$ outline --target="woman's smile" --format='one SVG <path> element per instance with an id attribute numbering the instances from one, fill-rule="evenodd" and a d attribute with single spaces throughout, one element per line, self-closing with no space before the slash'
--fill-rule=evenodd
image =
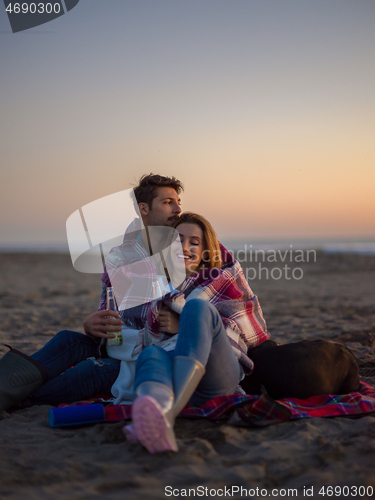
<path id="1" fill-rule="evenodd" d="M 191 223 L 181 223 L 176 228 L 179 234 L 179 242 L 181 246 L 179 251 L 177 253 L 177 258 L 181 261 L 185 261 L 185 268 L 188 276 L 197 270 L 201 262 L 204 248 L 204 238 L 202 229 L 197 224 Z"/>

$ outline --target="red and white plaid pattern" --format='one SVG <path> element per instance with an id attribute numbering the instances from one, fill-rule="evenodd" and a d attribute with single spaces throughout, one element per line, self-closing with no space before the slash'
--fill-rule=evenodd
<path id="1" fill-rule="evenodd" d="M 164 303 L 177 313 L 181 313 L 186 301 L 195 298 L 206 300 L 216 307 L 222 319 L 232 346 L 246 373 L 251 373 L 254 363 L 247 357 L 247 351 L 250 347 L 254 347 L 270 338 L 268 333 L 259 302 L 249 286 L 239 263 L 233 259 L 232 255 L 221 245 L 221 251 L 223 262 L 222 268 L 216 268 L 204 269 L 186 279 L 183 284 L 179 293 L 170 294 L 157 301 L 153 301 L 148 313 L 143 342 L 144 347 L 161 342 L 170 338 L 170 334 L 159 331 L 158 314 Z"/>
<path id="2" fill-rule="evenodd" d="M 156 278 L 155 263 L 136 238 L 139 233 L 139 224 L 135 223 L 127 229 L 123 244 L 111 251 L 111 259 L 107 261 L 107 266 L 111 266 L 110 272 L 111 280 L 106 269 L 102 276 L 102 293 L 99 309 L 105 309 L 105 288 L 113 284 L 116 296 L 118 295 L 116 291 L 120 291 L 121 303 L 120 311 L 121 317 L 125 324 L 131 327 L 139 329 L 145 328 L 143 339 L 143 347 L 153 344 L 157 344 L 172 337 L 169 333 L 159 332 L 158 314 L 164 303 L 180 314 L 186 301 L 195 298 L 206 300 L 216 307 L 222 319 L 232 346 L 247 375 L 253 371 L 253 362 L 247 355 L 247 350 L 258 345 L 270 338 L 258 299 L 249 287 L 240 265 L 224 247 L 220 245 L 221 254 L 223 263 L 221 268 L 214 268 L 204 269 L 186 279 L 181 287 L 181 291 L 167 295 L 158 301 L 152 301 L 152 283 Z M 129 288 L 129 294 L 119 289 L 127 279 L 131 283 L 143 283 L 138 294 L 136 285 Z M 126 266 L 122 264 L 126 255 Z M 145 300 L 145 290 L 147 290 L 147 300 Z"/>

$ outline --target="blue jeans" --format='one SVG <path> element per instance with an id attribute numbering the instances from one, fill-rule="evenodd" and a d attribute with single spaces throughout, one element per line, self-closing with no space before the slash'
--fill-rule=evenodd
<path id="1" fill-rule="evenodd" d="M 216 396 L 235 393 L 241 374 L 240 366 L 231 346 L 222 321 L 217 309 L 205 300 L 193 299 L 187 302 L 180 317 L 178 337 L 175 350 L 167 352 L 157 346 L 147 347 L 140 355 L 136 363 L 135 389 L 144 381 L 154 381 L 164 384 L 173 390 L 172 373 L 174 356 L 186 356 L 196 359 L 205 366 L 206 372 L 189 402 L 194 405 L 199 406 Z"/>
<path id="2" fill-rule="evenodd" d="M 41 349 L 31 356 L 42 364 L 47 370 L 49 380 L 33 393 L 30 398 L 34 404 L 45 404 L 56 405 L 62 403 L 69 403 L 91 397 L 98 394 L 109 392 L 119 373 L 121 361 L 107 357 L 100 357 L 98 344 L 88 336 L 74 331 L 64 330 L 59 332 Z"/>

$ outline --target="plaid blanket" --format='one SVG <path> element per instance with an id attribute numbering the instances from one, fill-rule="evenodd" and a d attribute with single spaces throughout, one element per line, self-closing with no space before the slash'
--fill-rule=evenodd
<path id="1" fill-rule="evenodd" d="M 322 395 L 300 400 L 293 398 L 289 398 L 276 401 L 264 394 L 260 396 L 236 394 L 225 396 L 219 396 L 209 401 L 199 408 L 191 406 L 186 406 L 179 416 L 185 417 L 205 417 L 211 420 L 217 420 L 225 418 L 232 414 L 228 422 L 233 425 L 248 426 L 266 426 L 291 420 L 303 418 L 347 416 L 359 416 L 375 412 L 375 388 L 368 384 L 361 382 L 359 391 L 344 395 Z M 93 399 L 73 404 L 89 404 L 101 402 L 105 405 L 105 421 L 110 422 L 125 420 L 131 417 L 131 404 L 113 405 L 109 402 L 110 396 L 103 395 Z M 72 405 L 59 405 L 62 406 L 74 406 Z"/>
<path id="2" fill-rule="evenodd" d="M 137 239 L 140 230 L 139 223 L 136 219 L 126 232 L 123 244 L 112 250 L 106 262 L 109 270 L 109 275 L 106 268 L 102 276 L 102 293 L 99 309 L 105 309 L 105 289 L 112 283 L 116 291 L 116 284 L 120 289 L 125 281 L 130 283 L 134 282 L 138 283 L 142 292 L 137 295 L 137 289 L 131 288 L 132 294 L 119 292 L 125 299 L 125 309 L 120 310 L 121 318 L 127 326 L 141 330 L 144 328 L 142 339 L 143 348 L 171 339 L 171 335 L 164 332 L 159 332 L 158 313 L 164 304 L 180 314 L 187 300 L 198 298 L 206 300 L 216 307 L 222 319 L 231 344 L 246 374 L 252 373 L 254 363 L 247 355 L 248 348 L 258 345 L 269 338 L 259 302 L 247 282 L 240 265 L 224 247 L 220 245 L 223 264 L 221 268 L 204 269 L 186 279 L 182 285 L 180 292 L 171 293 L 159 300 L 152 301 L 152 282 L 156 277 L 155 263 L 142 246 Z M 150 301 L 145 303 L 145 290 Z M 171 341 L 176 342 L 177 334 Z M 122 262 L 126 255 L 126 265 Z"/>
<path id="3" fill-rule="evenodd" d="M 223 264 L 221 268 L 213 268 L 203 269 L 198 273 L 187 278 L 182 285 L 180 292 L 169 294 L 159 301 L 153 301 L 149 310 L 143 338 L 143 347 L 165 341 L 171 338 L 170 334 L 159 331 L 158 313 L 165 304 L 180 315 L 186 302 L 195 298 L 206 300 L 216 307 L 224 324 L 228 336 L 236 355 L 248 375 L 253 369 L 253 362 L 247 355 L 247 351 L 250 347 L 254 347 L 269 339 L 266 325 L 259 302 L 249 286 L 240 265 L 224 247 L 220 245 Z M 172 338 L 177 341 L 178 334 Z"/>

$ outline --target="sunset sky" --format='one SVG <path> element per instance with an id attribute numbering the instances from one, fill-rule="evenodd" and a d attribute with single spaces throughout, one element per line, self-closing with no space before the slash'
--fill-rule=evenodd
<path id="1" fill-rule="evenodd" d="M 81 0 L 74 9 L 54 21 L 13 35 L 2 2 L 0 9 L 0 244 L 58 244 L 66 242 L 65 223 L 75 210 L 99 198 L 133 187 L 142 174 L 151 172 L 178 176 L 185 185 L 181 208 L 204 214 L 212 223 L 221 238 L 255 239 L 336 238 L 375 238 L 375 2 L 371 0 Z"/>

